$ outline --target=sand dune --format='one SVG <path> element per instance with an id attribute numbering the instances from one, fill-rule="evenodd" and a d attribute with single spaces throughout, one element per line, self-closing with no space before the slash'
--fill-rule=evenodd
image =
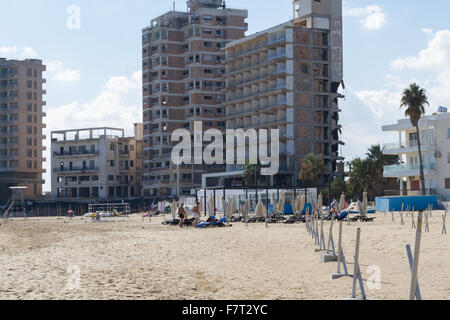
<path id="1" fill-rule="evenodd" d="M 198 230 L 166 226 L 161 225 L 161 218 L 154 218 L 150 224 L 147 219 L 143 224 L 140 216 L 136 215 L 130 218 L 117 218 L 108 222 L 93 223 L 86 219 L 31 218 L 27 220 L 0 221 L 0 299 L 259 299 L 339 299 L 351 296 L 351 277 L 332 281 L 330 275 L 336 271 L 336 263 L 319 264 L 320 253 L 314 253 L 314 242 L 306 231 L 304 224 L 291 225 L 277 224 L 265 229 L 264 224 L 250 224 L 247 230 L 242 223 L 235 223 L 229 228 Z M 344 250 L 351 272 L 357 226 L 362 228 L 362 242 L 360 260 L 363 278 L 367 280 L 370 276 L 367 272 L 368 266 L 378 266 L 381 271 L 381 289 L 369 289 L 365 282 L 368 299 L 408 299 L 410 274 L 405 247 L 408 243 L 414 247 L 415 230 L 411 229 L 411 218 L 405 217 L 406 226 L 401 227 L 399 216 L 394 223 L 391 217 L 380 213 L 374 223 L 354 223 L 350 226 L 344 223 Z M 450 257 L 449 236 L 441 235 L 442 225 L 441 213 L 435 211 L 430 219 L 430 232 L 423 234 L 419 273 L 419 281 L 423 299 L 450 299 Z M 80 271 L 80 289 L 68 287 L 68 280 L 72 278 L 69 268 Z M 337 246 L 337 225 L 333 230 Z M 329 223 L 325 223 L 326 238 Z"/>

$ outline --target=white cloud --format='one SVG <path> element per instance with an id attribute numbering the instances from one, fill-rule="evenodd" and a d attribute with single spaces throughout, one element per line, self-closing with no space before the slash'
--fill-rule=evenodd
<path id="1" fill-rule="evenodd" d="M 28 59 L 35 58 L 37 55 L 36 51 L 32 48 L 31 47 L 5 46 L 1 46 L 0 49 L 0 57 L 2 57 L 10 59 Z"/>
<path id="2" fill-rule="evenodd" d="M 62 82 L 79 82 L 81 78 L 79 70 L 64 70 L 56 73 L 52 78 L 52 80 Z"/>
<path id="3" fill-rule="evenodd" d="M 141 99 L 142 93 L 141 78 L 142 72 L 138 71 L 129 76 L 115 76 L 110 78 L 105 84 L 103 89 L 98 96 L 91 100 L 86 102 L 74 101 L 68 104 L 59 106 L 50 106 L 47 108 L 46 129 L 47 140 L 46 141 L 47 146 L 46 157 L 48 161 L 46 165 L 47 169 L 47 173 L 45 189 L 50 190 L 50 174 L 51 170 L 50 155 L 50 143 L 51 131 L 64 130 L 93 127 L 113 127 L 125 129 L 128 135 L 133 135 L 133 124 L 142 121 L 142 110 Z M 56 67 L 58 71 L 60 64 L 56 62 L 48 64 L 52 68 Z"/>
<path id="4" fill-rule="evenodd" d="M 415 55 L 400 57 L 390 63 L 392 70 L 385 78 L 383 85 L 379 89 L 363 90 L 354 90 L 348 86 L 349 92 L 347 106 L 343 106 L 343 138 L 346 143 L 345 154 L 352 157 L 363 155 L 369 145 L 376 143 L 382 144 L 396 141 L 397 137 L 391 133 L 381 133 L 381 125 L 396 123 L 397 119 L 404 118 L 404 109 L 400 109 L 400 100 L 403 89 L 408 87 L 410 83 L 416 82 L 427 90 L 430 106 L 426 108 L 426 114 L 430 114 L 436 111 L 439 106 L 450 106 L 450 90 L 448 89 L 450 81 L 450 30 L 444 30 L 433 33 L 433 38 L 429 40 L 427 46 Z M 416 73 L 414 78 L 410 78 L 408 71 L 425 71 L 421 73 Z M 352 104 L 359 107 L 352 109 Z"/>
<path id="5" fill-rule="evenodd" d="M 442 70 L 450 70 L 450 30 L 437 31 L 433 38 L 428 44 L 427 48 L 421 50 L 417 56 L 399 57 L 391 63 L 391 67 L 395 70 L 400 71 L 406 69 L 429 71 L 435 71 L 439 72 Z"/>
<path id="6" fill-rule="evenodd" d="M 49 78 L 54 81 L 63 82 L 79 82 L 81 79 L 81 75 L 79 70 L 69 69 L 65 69 L 63 63 L 60 61 L 52 61 L 46 63 L 47 68 L 47 72 L 48 72 L 50 76 Z"/>
<path id="7" fill-rule="evenodd" d="M 355 17 L 361 19 L 359 21 L 364 28 L 371 30 L 377 30 L 382 28 L 387 22 L 386 14 L 380 6 L 374 5 L 369 5 L 365 7 L 349 8 L 348 7 L 344 8 L 344 16 Z"/>
<path id="8" fill-rule="evenodd" d="M 420 30 L 426 34 L 431 35 L 432 35 L 433 31 L 432 29 L 428 28 L 423 28 Z"/>
<path id="9" fill-rule="evenodd" d="M 372 114 L 377 120 L 382 121 L 385 117 L 387 113 L 391 119 L 395 109 L 399 110 L 401 95 L 399 91 L 393 92 L 386 89 L 382 89 L 380 90 L 364 90 L 353 92 L 358 99 L 364 104 L 368 107 Z"/>

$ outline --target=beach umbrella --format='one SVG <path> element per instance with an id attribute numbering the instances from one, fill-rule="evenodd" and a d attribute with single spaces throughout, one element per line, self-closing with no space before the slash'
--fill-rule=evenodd
<path id="1" fill-rule="evenodd" d="M 204 207 L 204 197 L 201 197 L 199 203 L 199 211 L 202 215 L 204 210 L 204 209 L 203 205 Z"/>
<path id="2" fill-rule="evenodd" d="M 274 195 L 272 192 L 270 195 L 270 202 L 274 207 L 275 205 Z"/>
<path id="3" fill-rule="evenodd" d="M 249 202 L 250 201 L 246 200 L 243 207 L 242 212 L 242 213 L 245 219 L 248 215 L 249 211 Z"/>
<path id="4" fill-rule="evenodd" d="M 363 198 L 362 205 L 364 210 L 364 214 L 365 213 L 368 207 L 368 194 L 365 190 L 363 193 Z"/>
<path id="5" fill-rule="evenodd" d="M 262 202 L 263 201 L 260 201 L 257 206 L 255 210 L 255 213 L 257 217 L 263 217 L 267 215 L 267 211 Z"/>
<path id="6" fill-rule="evenodd" d="M 364 210 L 363 205 L 360 200 L 359 202 L 358 200 L 357 205 L 357 207 L 360 214 L 363 215 L 365 214 L 365 208 Z"/>
<path id="7" fill-rule="evenodd" d="M 231 200 L 231 215 L 234 215 L 236 213 L 237 209 L 236 202 L 234 198 L 234 196 Z"/>
<path id="8" fill-rule="evenodd" d="M 224 198 L 222 199 L 223 207 L 224 216 L 227 216 L 228 218 L 228 211 L 229 203 L 229 199 L 228 201 Z"/>
<path id="9" fill-rule="evenodd" d="M 214 200 L 212 196 L 210 196 L 208 202 L 209 216 L 214 216 L 215 214 L 215 205 Z"/>
<path id="10" fill-rule="evenodd" d="M 340 212 L 344 210 L 345 202 L 345 193 L 342 193 L 339 204 L 339 210 Z"/>
<path id="11" fill-rule="evenodd" d="M 174 220 L 176 217 L 176 215 L 178 208 L 177 204 L 174 200 L 171 205 L 171 213 Z"/>
<path id="12" fill-rule="evenodd" d="M 323 213 L 323 198 L 322 193 L 319 193 L 319 194 L 316 207 L 320 215 L 324 214 Z"/>
<path id="13" fill-rule="evenodd" d="M 299 199 L 299 198 L 298 196 L 295 200 L 294 198 L 294 202 L 292 207 L 293 207 L 294 216 L 297 217 L 298 215 L 298 211 L 297 211 Z"/>
<path id="14" fill-rule="evenodd" d="M 284 194 L 282 194 L 276 207 L 276 211 L 282 214 L 284 214 L 285 198 Z"/>
<path id="15" fill-rule="evenodd" d="M 318 209 L 317 208 L 317 203 L 316 198 L 315 200 L 312 196 L 310 199 L 310 200 L 312 208 L 312 212 L 310 212 L 310 214 L 314 214 L 314 210 Z"/>
<path id="16" fill-rule="evenodd" d="M 304 207 L 305 209 L 305 204 L 306 200 L 304 195 L 300 195 L 297 204 L 297 211 L 299 215 L 301 215 L 303 211 Z"/>

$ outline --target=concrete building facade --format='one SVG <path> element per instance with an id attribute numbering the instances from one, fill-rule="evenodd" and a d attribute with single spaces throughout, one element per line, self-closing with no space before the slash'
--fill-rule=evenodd
<path id="1" fill-rule="evenodd" d="M 42 108 L 47 104 L 42 98 L 46 93 L 42 86 L 47 82 L 43 77 L 43 73 L 46 69 L 41 60 L 28 59 L 23 61 L 0 58 L 0 183 L 10 186 L 24 186 L 28 188 L 20 193 L 27 199 L 34 199 L 42 196 L 42 187 L 45 182 L 43 178 L 44 169 L 43 164 L 46 160 L 43 156 L 44 147 L 43 142 L 46 138 L 43 134 L 43 130 L 46 126 L 43 121 L 46 115 Z"/>
<path id="2" fill-rule="evenodd" d="M 226 79 L 227 91 L 225 104 L 227 129 L 280 129 L 280 173 L 272 178 L 271 185 L 292 185 L 296 183 L 302 160 L 306 154 L 313 153 L 322 156 L 330 174 L 336 174 L 338 161 L 343 160 L 339 153 L 339 146 L 343 144 L 340 138 L 339 110 L 338 99 L 344 97 L 337 92 L 343 83 L 342 32 L 342 2 L 337 0 L 307 1 L 294 1 L 295 20 L 285 23 L 233 42 L 228 43 L 225 48 Z M 228 174 L 234 171 L 241 175 L 243 168 L 242 164 L 227 167 Z"/>
<path id="3" fill-rule="evenodd" d="M 397 124 L 382 126 L 383 132 L 393 132 L 398 133 L 398 142 L 385 144 L 383 153 L 387 155 L 398 155 L 402 161 L 402 164 L 389 166 L 384 167 L 384 177 L 391 178 L 397 178 L 399 182 L 399 195 L 421 195 L 422 188 L 420 181 L 420 165 L 418 143 L 420 138 L 425 178 L 425 189 L 427 194 L 435 194 L 439 195 L 441 201 L 450 201 L 450 115 L 445 108 L 441 108 L 439 112 L 432 115 L 423 117 L 419 122 L 419 138 L 416 129 L 412 125 L 409 119 L 400 119 Z"/>
<path id="4" fill-rule="evenodd" d="M 52 198 L 67 199 L 94 199 L 98 200 L 127 199 L 137 198 L 141 196 L 142 172 L 142 147 L 143 143 L 142 124 L 135 124 L 135 137 L 125 137 L 124 129 L 106 128 L 95 128 L 55 131 L 51 133 L 52 179 Z"/>
<path id="5" fill-rule="evenodd" d="M 203 121 L 203 129 L 214 128 L 225 129 L 226 125 L 224 118 L 226 113 L 223 104 L 225 100 L 225 82 L 223 78 L 226 69 L 222 63 L 224 56 L 223 49 L 228 41 L 242 38 L 247 30 L 247 10 L 227 9 L 222 1 L 192 0 L 187 2 L 188 12 L 171 11 L 151 21 L 151 25 L 143 30 L 143 108 L 144 130 L 144 178 L 143 183 L 145 196 L 162 198 L 190 194 L 192 188 L 201 186 L 201 175 L 205 173 L 225 171 L 225 166 L 184 165 L 176 166 L 171 162 L 171 151 L 176 142 L 171 142 L 171 133 L 177 129 L 187 129 L 193 132 L 193 121 Z"/>

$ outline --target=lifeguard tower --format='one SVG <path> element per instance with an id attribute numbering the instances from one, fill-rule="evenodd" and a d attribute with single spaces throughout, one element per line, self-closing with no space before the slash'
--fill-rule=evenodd
<path id="1" fill-rule="evenodd" d="M 11 197 L 10 199 L 5 206 L 5 210 L 3 215 L 3 219 L 7 219 L 15 217 L 23 217 L 27 218 L 26 206 L 24 200 L 23 194 L 21 194 L 21 191 L 27 189 L 27 187 L 17 186 L 16 187 L 12 187 L 8 188 L 12 191 L 11 193 Z"/>

